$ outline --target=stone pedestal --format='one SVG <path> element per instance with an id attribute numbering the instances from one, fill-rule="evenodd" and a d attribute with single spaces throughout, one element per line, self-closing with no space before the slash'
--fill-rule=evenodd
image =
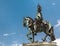
<path id="1" fill-rule="evenodd" d="M 39 42 L 37 43 L 31 43 L 23 44 L 23 46 L 57 46 L 56 43 L 50 42 L 51 43 L 45 42 Z"/>

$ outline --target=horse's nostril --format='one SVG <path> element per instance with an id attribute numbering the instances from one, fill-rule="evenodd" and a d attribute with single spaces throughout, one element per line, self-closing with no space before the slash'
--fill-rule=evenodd
<path id="1" fill-rule="evenodd" d="M 24 24 L 23 22 L 23 26 L 26 26 L 25 22 Z"/>

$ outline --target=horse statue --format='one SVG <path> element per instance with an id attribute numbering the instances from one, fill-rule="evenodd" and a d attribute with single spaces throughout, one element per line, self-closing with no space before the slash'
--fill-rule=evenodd
<path id="1" fill-rule="evenodd" d="M 36 33 L 38 33 L 41 32 L 39 33 L 44 32 L 46 35 L 43 40 L 44 41 L 45 41 L 47 36 L 49 36 L 52 42 L 53 41 L 55 40 L 54 30 L 53 32 L 53 26 L 51 25 L 50 24 L 48 21 L 44 21 L 42 17 L 41 8 L 38 4 L 38 13 L 35 19 L 34 20 L 30 17 L 29 16 L 24 18 L 23 22 L 23 26 L 26 27 L 27 27 L 28 31 L 29 29 L 27 36 L 28 38 L 32 43 L 36 41 L 34 41 L 34 36 L 38 34 Z M 32 38 L 31 36 L 32 34 Z"/>

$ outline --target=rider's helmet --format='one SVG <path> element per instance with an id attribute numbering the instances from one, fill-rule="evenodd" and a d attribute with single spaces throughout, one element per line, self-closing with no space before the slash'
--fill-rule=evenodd
<path id="1" fill-rule="evenodd" d="M 40 5 L 38 3 L 37 9 L 38 7 L 37 12 L 36 19 L 38 20 L 42 20 L 43 19 L 42 16 L 41 10 L 42 10 Z"/>

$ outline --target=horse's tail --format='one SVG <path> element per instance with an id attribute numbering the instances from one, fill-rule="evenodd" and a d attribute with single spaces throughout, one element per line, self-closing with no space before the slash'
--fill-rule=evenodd
<path id="1" fill-rule="evenodd" d="M 51 41 L 54 41 L 55 39 L 55 35 L 51 35 Z"/>
<path id="2" fill-rule="evenodd" d="M 55 37 L 53 27 L 51 27 L 52 34 L 50 35 L 51 37 L 51 41 L 54 41 L 55 39 Z"/>

